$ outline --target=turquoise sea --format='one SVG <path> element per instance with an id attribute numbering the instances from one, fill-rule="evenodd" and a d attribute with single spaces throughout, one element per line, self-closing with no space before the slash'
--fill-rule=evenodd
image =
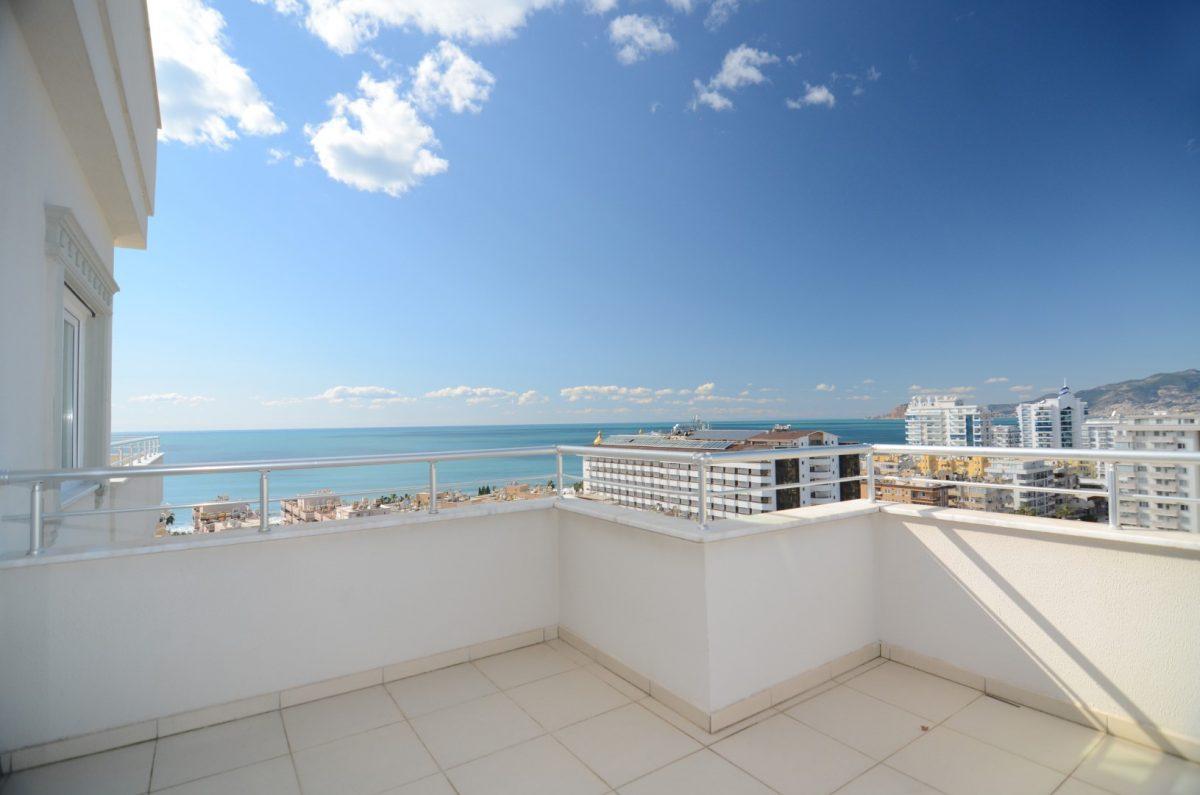
<path id="1" fill-rule="evenodd" d="M 644 430 L 669 430 L 673 423 L 633 423 L 613 424 L 571 424 L 272 430 L 143 432 L 114 434 L 115 439 L 146 435 L 159 435 L 165 463 L 207 463 L 252 460 L 327 457 L 571 444 L 590 445 L 599 429 L 606 435 Z M 365 491 L 411 493 L 427 487 L 428 470 L 425 463 L 272 473 L 271 494 L 274 499 L 329 487 L 336 493 Z M 554 457 L 463 461 L 439 463 L 439 487 L 474 491 L 480 485 L 500 486 L 515 481 L 544 483 L 554 477 Z M 713 422 L 713 428 L 769 428 L 778 421 L 797 428 L 816 428 L 836 434 L 845 442 L 904 443 L 904 420 L 826 419 L 782 419 L 739 422 Z M 169 477 L 164 484 L 164 499 L 171 504 L 202 502 L 223 494 L 235 499 L 257 499 L 257 474 Z M 567 474 L 580 474 L 579 458 L 565 459 Z"/>

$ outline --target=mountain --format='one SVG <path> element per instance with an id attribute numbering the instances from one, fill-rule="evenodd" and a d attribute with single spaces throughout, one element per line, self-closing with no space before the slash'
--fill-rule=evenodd
<path id="1" fill-rule="evenodd" d="M 896 406 L 888 412 L 871 418 L 872 419 L 903 419 L 908 405 L 907 403 L 903 403 Z"/>
<path id="2" fill-rule="evenodd" d="M 1155 374 L 1141 379 L 1129 380 L 1076 391 L 1076 395 L 1088 403 L 1088 414 L 1093 417 L 1104 416 L 1115 412 L 1127 414 L 1157 411 L 1180 412 L 1200 412 L 1200 370 L 1194 368 L 1176 372 Z M 992 414 L 1009 415 L 1014 414 L 1016 404 L 992 404 L 987 407 Z M 1057 393 L 1050 393 L 1034 399 L 1053 397 Z"/>

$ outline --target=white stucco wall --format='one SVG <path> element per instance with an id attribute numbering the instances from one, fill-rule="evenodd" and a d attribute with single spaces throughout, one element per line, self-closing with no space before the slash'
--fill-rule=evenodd
<path id="1" fill-rule="evenodd" d="M 704 545 L 586 515 L 559 510 L 560 624 L 626 665 L 701 709 L 709 709 L 708 632 L 705 603 Z M 629 509 L 603 505 L 608 511 L 629 514 Z"/>
<path id="2" fill-rule="evenodd" d="M 0 749 L 12 749 L 315 682 L 554 624 L 557 619 L 557 523 L 553 508 L 546 507 L 455 519 L 450 511 L 438 519 L 334 532 L 282 531 L 234 544 L 223 538 L 146 554 L 119 553 L 88 560 L 0 567 Z"/>
<path id="3" fill-rule="evenodd" d="M 709 625 L 710 697 L 714 711 L 879 640 L 876 616 L 874 515 L 858 515 L 706 544 L 706 599 Z M 807 508 L 781 512 L 776 517 L 806 514 Z"/>
<path id="4" fill-rule="evenodd" d="M 1200 553 L 1107 541 L 1044 535 L 1026 531 L 884 514 L 877 515 L 877 607 L 882 640 L 1024 689 L 1063 700 L 1084 703 L 1101 711 L 1200 737 L 1200 565 Z M 1058 520 L 1029 519 L 1026 525 L 1048 527 Z"/>

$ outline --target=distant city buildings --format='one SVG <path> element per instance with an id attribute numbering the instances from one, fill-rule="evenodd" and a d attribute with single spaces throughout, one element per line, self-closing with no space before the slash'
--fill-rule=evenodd
<path id="1" fill-rule="evenodd" d="M 991 424 L 989 432 L 990 436 L 988 444 L 993 447 L 1021 447 L 1021 436 L 1019 427 L 1014 425 Z"/>
<path id="2" fill-rule="evenodd" d="M 913 396 L 905 413 L 906 443 L 912 445 L 945 446 L 986 446 L 989 439 L 989 422 L 980 406 L 974 405 L 964 405 L 960 398 L 950 395 L 937 396 Z"/>
<path id="3" fill-rule="evenodd" d="M 1115 416 L 1098 418 L 1090 417 L 1085 420 L 1083 433 L 1084 437 L 1084 447 L 1091 449 L 1113 449 L 1116 445 L 1117 426 L 1121 423 L 1119 416 Z M 1094 468 L 1098 477 L 1102 478 L 1106 477 L 1110 464 L 1103 462 L 1095 462 Z"/>
<path id="4" fill-rule="evenodd" d="M 1027 448 L 1072 448 L 1085 446 L 1084 424 L 1087 404 L 1071 393 L 1065 381 L 1057 396 L 1033 402 L 1018 404 L 1016 411 L 1020 433 L 1020 446 Z"/>
<path id="5" fill-rule="evenodd" d="M 1200 532 L 1200 505 L 1154 500 L 1154 496 L 1163 497 L 1196 498 L 1200 495 L 1200 465 L 1121 464 L 1117 466 L 1118 485 L 1123 495 L 1135 495 L 1120 500 L 1119 515 L 1121 524 L 1160 530 Z M 1116 423 L 1114 445 L 1117 449 L 1192 452 L 1200 450 L 1200 414 L 1173 414 L 1158 413 L 1149 415 L 1121 417 Z"/>
<path id="6" fill-rule="evenodd" d="M 691 463 L 643 460 L 621 455 L 623 449 L 716 452 L 783 449 L 819 446 L 830 448 L 829 454 L 805 458 L 738 462 L 709 466 L 707 477 L 709 511 L 712 518 L 741 516 L 841 501 L 845 484 L 833 483 L 842 476 L 843 468 L 837 453 L 838 436 L 819 430 L 795 430 L 785 425 L 769 430 L 711 430 L 706 424 L 698 423 L 691 425 L 678 425 L 670 432 L 596 436 L 596 454 L 583 457 L 583 495 L 638 508 L 648 509 L 680 516 L 695 516 L 698 510 L 697 466 Z M 763 490 L 734 494 L 719 494 L 722 489 L 749 489 L 762 486 Z M 794 484 L 794 488 L 771 489 L 775 486 Z M 845 496 L 858 496 L 856 490 Z"/>

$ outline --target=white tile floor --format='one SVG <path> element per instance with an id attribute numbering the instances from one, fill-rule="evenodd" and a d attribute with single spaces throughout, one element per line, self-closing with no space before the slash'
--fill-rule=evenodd
<path id="1" fill-rule="evenodd" d="M 845 676 L 715 734 L 703 731 L 563 644 L 552 642 L 282 710 L 15 774 L 0 784 L 0 795 L 159 792 L 224 795 L 288 793 L 354 795 L 490 795 L 494 794 L 757 795 L 774 792 L 852 795 L 935 794 L 1179 795 L 1200 793 L 1200 766 L 1040 713 L 991 699 L 970 688 L 891 662 L 874 660 Z"/>

